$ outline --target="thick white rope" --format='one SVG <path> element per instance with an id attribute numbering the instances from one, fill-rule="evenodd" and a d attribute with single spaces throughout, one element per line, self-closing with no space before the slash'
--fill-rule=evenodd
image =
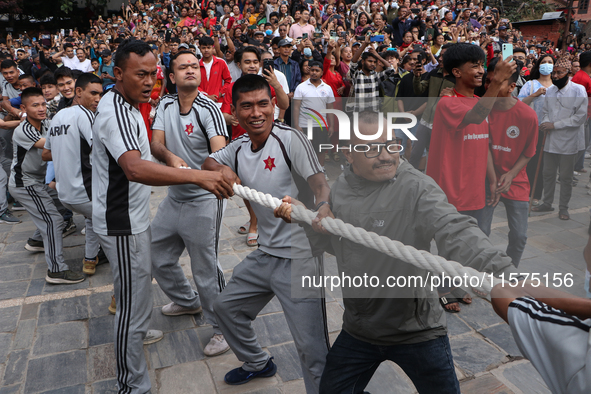
<path id="1" fill-rule="evenodd" d="M 494 278 L 488 273 L 482 273 L 470 267 L 466 267 L 455 261 L 451 261 L 423 250 L 418 250 L 413 247 L 366 230 L 341 221 L 343 220 L 327 217 L 321 220 L 322 226 L 330 233 L 371 248 L 390 256 L 431 272 L 436 275 L 445 274 L 451 277 L 477 277 L 480 286 L 472 286 L 488 294 L 495 284 L 499 283 L 502 279 Z M 272 196 L 238 184 L 234 184 L 233 189 L 235 194 L 242 198 L 272 209 L 276 209 L 282 204 L 281 200 Z M 293 220 L 311 224 L 317 213 L 311 211 L 302 206 L 292 205 L 291 215 Z"/>

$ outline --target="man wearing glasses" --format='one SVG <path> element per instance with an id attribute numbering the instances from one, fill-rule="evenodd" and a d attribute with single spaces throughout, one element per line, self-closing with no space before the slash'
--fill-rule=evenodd
<path id="1" fill-rule="evenodd" d="M 545 132 L 543 180 L 544 186 L 543 204 L 531 209 L 536 212 L 547 212 L 555 210 L 553 206 L 557 170 L 559 173 L 560 189 L 559 210 L 559 218 L 563 220 L 569 220 L 568 206 L 572 193 L 574 166 L 578 151 L 585 149 L 584 128 L 587 116 L 588 97 L 584 87 L 569 80 L 569 74 L 571 70 L 571 61 L 564 58 L 558 60 L 554 66 L 551 76 L 554 85 L 547 89 L 542 115 L 540 130 Z"/>
<path id="2" fill-rule="evenodd" d="M 366 247 L 336 236 L 316 233 L 307 225 L 303 225 L 313 248 L 318 247 L 336 256 L 340 278 L 369 277 L 367 284 L 348 284 L 344 278 L 341 285 L 345 309 L 342 330 L 328 354 L 320 385 L 320 394 L 362 393 L 382 361 L 390 360 L 398 364 L 411 379 L 419 393 L 460 393 L 447 333 L 444 312 L 438 301 L 437 289 L 414 282 L 410 278 L 428 278 L 431 273 Z M 447 200 L 445 194 L 433 180 L 399 159 L 400 141 L 389 141 L 383 132 L 381 136 L 365 141 L 356 136 L 352 137 L 350 143 L 355 149 L 344 151 L 348 164 L 343 173 L 332 186 L 329 200 L 332 214 L 345 222 L 422 250 L 429 250 L 431 240 L 436 240 L 438 253 L 447 259 L 454 260 L 483 272 L 501 273 L 514 271 L 510 258 L 494 246 L 470 217 L 459 213 Z M 379 126 L 379 114 L 363 111 L 359 116 L 359 132 L 365 136 L 374 136 Z M 274 212 L 276 216 L 291 222 L 291 205 L 283 204 Z M 287 203 L 301 204 L 287 195 L 283 201 Z M 316 219 L 314 225 L 323 230 Z M 304 283 L 295 279 L 292 283 Z"/>

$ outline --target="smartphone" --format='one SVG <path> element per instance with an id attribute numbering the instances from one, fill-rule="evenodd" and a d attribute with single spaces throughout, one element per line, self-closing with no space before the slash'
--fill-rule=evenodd
<path id="1" fill-rule="evenodd" d="M 504 60 L 513 55 L 513 44 L 508 43 L 504 43 L 503 45 L 502 43 L 502 59 Z"/>
<path id="2" fill-rule="evenodd" d="M 340 34 L 341 39 L 342 38 L 346 38 L 347 33 L 346 31 L 342 31 Z"/>
<path id="3" fill-rule="evenodd" d="M 302 38 L 303 40 L 308 39 L 308 33 L 303 33 Z"/>
<path id="4" fill-rule="evenodd" d="M 383 42 L 384 40 L 384 36 L 382 35 L 374 35 L 370 37 L 370 42 Z"/>
<path id="5" fill-rule="evenodd" d="M 312 4 L 315 2 L 312 0 L 305 0 L 306 4 Z"/>
<path id="6" fill-rule="evenodd" d="M 449 27 L 445 26 L 443 28 L 442 26 L 442 31 L 445 32 L 449 32 Z"/>
<path id="7" fill-rule="evenodd" d="M 183 38 L 185 35 L 186 37 L 187 32 L 183 30 L 182 33 Z"/>
<path id="8" fill-rule="evenodd" d="M 165 40 L 166 42 L 170 42 L 171 37 L 172 29 L 167 29 L 166 32 L 165 36 Z"/>
<path id="9" fill-rule="evenodd" d="M 411 12 L 414 14 L 416 14 L 420 13 L 421 10 L 418 8 L 411 8 Z"/>
<path id="10" fill-rule="evenodd" d="M 357 41 L 361 41 L 360 42 L 365 40 L 365 36 L 357 36 L 355 37 Z"/>
<path id="11" fill-rule="evenodd" d="M 60 29 L 60 34 L 63 36 L 65 36 L 65 30 L 64 29 Z"/>
<path id="12" fill-rule="evenodd" d="M 165 37 L 165 33 L 164 31 L 160 31 L 159 34 L 160 39 L 164 39 Z"/>
<path id="13" fill-rule="evenodd" d="M 263 70 L 266 69 L 274 70 L 274 61 L 271 59 L 265 59 L 263 62 Z"/>
<path id="14" fill-rule="evenodd" d="M 486 12 L 490 11 L 490 6 L 486 6 L 485 9 Z"/>
<path id="15" fill-rule="evenodd" d="M 334 17 L 334 19 L 339 20 L 341 19 L 341 15 L 337 14 L 335 14 Z"/>
<path id="16" fill-rule="evenodd" d="M 214 31 L 220 31 L 222 26 L 220 25 L 216 25 L 218 24 L 214 25 Z"/>

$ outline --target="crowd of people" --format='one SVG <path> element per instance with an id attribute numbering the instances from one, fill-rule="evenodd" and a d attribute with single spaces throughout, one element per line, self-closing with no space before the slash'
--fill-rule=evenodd
<path id="1" fill-rule="evenodd" d="M 523 279 L 517 271 L 526 244 L 529 211 L 552 212 L 557 178 L 559 186 L 558 218 L 568 220 L 572 189 L 586 174 L 585 159 L 591 157 L 588 120 L 591 91 L 591 48 L 574 32 L 564 44 L 525 38 L 496 8 L 468 1 L 286 0 L 183 2 L 123 4 L 120 12 L 92 19 L 86 27 L 8 34 L 0 40 L 1 103 L 0 130 L 0 223 L 20 223 L 11 211 L 26 210 L 37 228 L 24 247 L 31 252 L 44 252 L 48 267 L 46 281 L 54 285 L 80 283 L 102 263 L 110 262 L 115 290 L 109 310 L 115 315 L 115 347 L 119 393 L 147 393 L 151 387 L 142 346 L 162 340 L 161 331 L 149 330 L 153 277 L 172 302 L 161 309 L 166 316 L 203 313 L 214 332 L 203 353 L 211 358 L 231 349 L 244 366 L 226 373 L 225 383 L 237 385 L 276 374 L 277 366 L 259 344 L 251 323 L 274 295 L 279 299 L 297 348 L 307 393 L 362 393 L 382 360 L 393 360 L 402 367 L 420 393 L 459 393 L 445 322 L 445 312 L 456 313 L 473 299 L 462 288 L 442 285 L 436 290 L 399 289 L 386 293 L 344 293 L 344 327 L 332 347 L 328 337 L 323 290 L 309 298 L 294 297 L 294 272 L 323 272 L 323 251 L 336 255 L 340 271 L 355 274 L 427 276 L 427 272 L 327 233 L 319 221 L 329 215 L 427 251 L 434 239 L 440 255 L 481 271 Z M 587 392 L 591 384 L 585 371 L 586 341 L 580 331 L 589 331 L 590 301 L 529 286 L 518 292 L 495 287 L 493 307 L 509 324 L 519 346 L 554 391 Z M 237 230 L 254 250 L 236 268 L 227 284 L 217 256 L 224 209 L 236 182 L 285 200 L 275 212 L 245 200 L 250 219 Z M 76 230 L 72 214 L 84 215 L 86 241 L 82 272 L 72 271 L 64 261 L 62 238 Z M 506 208 L 509 231 L 506 252 L 494 247 L 488 238 L 495 208 L 500 201 Z M 349 141 L 340 141 L 337 117 L 329 116 L 324 124 L 312 113 L 335 108 L 355 115 L 359 126 Z M 551 363 L 533 338 L 543 338 L 543 346 L 553 347 L 557 331 L 571 340 L 572 363 Z M 416 119 L 406 130 L 397 128 L 391 140 L 377 133 L 389 111 Z M 312 226 L 291 223 L 291 204 L 303 204 L 319 213 Z M 149 212 L 150 186 L 170 186 L 152 221 Z M 192 287 L 178 261 L 187 248 L 196 289 Z M 325 163 L 342 163 L 342 174 L 329 186 Z M 341 144 L 367 146 L 369 150 L 341 149 Z M 591 266 L 591 251 L 584 256 Z"/>

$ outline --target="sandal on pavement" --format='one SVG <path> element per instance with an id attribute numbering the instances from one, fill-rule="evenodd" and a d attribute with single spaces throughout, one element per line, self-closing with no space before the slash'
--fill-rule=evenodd
<path id="1" fill-rule="evenodd" d="M 251 247 L 257 247 L 258 245 L 258 233 L 248 233 L 247 238 L 246 244 Z"/>
<path id="2" fill-rule="evenodd" d="M 543 203 L 544 204 L 539 205 L 535 207 L 532 207 L 532 211 L 537 212 L 547 212 L 554 211 L 554 207 L 551 206 L 551 205 Z"/>
<path id="3" fill-rule="evenodd" d="M 239 227 L 238 232 L 240 234 L 244 234 L 242 235 L 248 234 L 248 230 L 250 226 L 250 220 L 243 225 Z"/>
<path id="4" fill-rule="evenodd" d="M 567 210 L 560 210 L 559 213 L 559 219 L 564 220 L 569 220 L 570 218 L 570 216 Z"/>
<path id="5" fill-rule="evenodd" d="M 334 162 L 339 162 L 340 160 L 340 156 L 338 152 L 334 152 L 333 154 L 333 158 Z"/>
<path id="6" fill-rule="evenodd" d="M 452 310 L 447 308 L 446 306 L 454 304 L 454 303 L 457 304 L 459 300 L 455 298 L 452 297 L 440 296 L 439 301 L 444 310 L 449 313 L 457 313 L 461 311 L 457 310 Z"/>
<path id="7" fill-rule="evenodd" d="M 532 207 L 535 207 L 540 205 L 540 203 L 541 205 L 540 200 L 534 199 L 532 201 Z"/>
<path id="8" fill-rule="evenodd" d="M 460 302 L 467 305 L 472 303 L 472 298 L 469 293 L 460 288 L 456 288 L 450 292 L 450 295 L 454 297 Z"/>

